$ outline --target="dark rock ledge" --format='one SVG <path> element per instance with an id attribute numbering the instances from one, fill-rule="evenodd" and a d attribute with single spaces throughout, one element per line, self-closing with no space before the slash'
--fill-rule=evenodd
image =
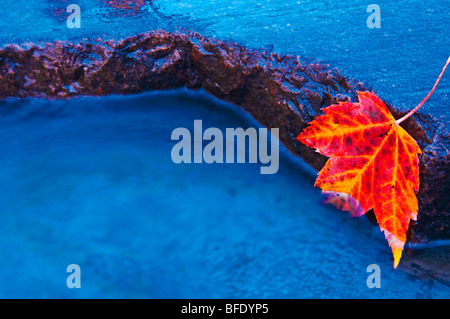
<path id="1" fill-rule="evenodd" d="M 356 90 L 366 90 L 362 83 L 349 79 L 327 65 L 306 62 L 295 56 L 284 56 L 265 51 L 259 52 L 250 50 L 238 45 L 205 38 L 197 34 L 176 34 L 159 31 L 129 37 L 119 42 L 109 41 L 87 41 L 76 43 L 59 42 L 23 46 L 11 45 L 0 49 L 0 100 L 9 97 L 30 97 L 67 98 L 78 95 L 104 95 L 114 93 L 123 94 L 180 87 L 184 86 L 193 89 L 202 87 L 213 95 L 242 107 L 264 126 L 280 128 L 280 141 L 294 154 L 300 156 L 319 171 L 327 159 L 294 139 L 310 121 L 321 112 L 321 108 L 343 100 L 357 101 Z M 418 141 L 423 152 L 420 159 L 420 181 L 418 221 L 411 225 L 408 241 L 415 243 L 438 239 L 450 239 L 450 213 L 448 195 L 450 191 L 450 140 L 449 129 L 443 120 L 419 112 L 401 125 Z M 395 118 L 401 117 L 403 113 L 388 105 Z"/>

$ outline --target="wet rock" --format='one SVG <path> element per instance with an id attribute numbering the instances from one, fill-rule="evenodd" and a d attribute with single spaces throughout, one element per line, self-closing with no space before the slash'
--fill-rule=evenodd
<path id="1" fill-rule="evenodd" d="M 213 95 L 242 107 L 267 128 L 276 127 L 280 129 L 280 140 L 292 153 L 301 157 L 319 171 L 327 159 L 313 150 L 297 142 L 295 138 L 313 118 L 322 113 L 320 109 L 340 101 L 357 101 L 356 91 L 368 90 L 362 83 L 350 79 L 328 65 L 319 64 L 296 57 L 279 55 L 269 50 L 260 52 L 247 49 L 236 44 L 207 39 L 197 34 L 176 34 L 158 31 L 133 36 L 118 42 L 111 41 L 89 40 L 79 43 L 59 42 L 21 46 L 13 45 L 0 49 L 0 98 L 21 97 L 67 98 L 78 95 L 97 95 L 134 93 L 143 91 L 175 88 L 184 86 L 193 89 L 202 87 Z M 445 121 L 419 111 L 402 125 L 418 142 L 423 152 L 420 157 L 419 221 L 412 223 L 409 234 L 409 242 L 423 242 L 434 239 L 450 239 L 450 213 L 448 197 L 450 190 L 450 173 L 449 160 L 450 138 L 448 126 Z M 396 119 L 404 115 L 393 106 L 387 105 Z"/>
<path id="2" fill-rule="evenodd" d="M 442 246 L 440 247 L 428 247 L 421 249 L 413 249 L 406 247 L 405 250 L 405 257 L 401 262 L 399 267 L 407 272 L 425 280 L 428 280 L 430 285 L 433 284 L 432 280 L 436 280 L 446 286 L 450 287 L 450 274 L 448 271 L 448 266 L 450 263 L 450 246 Z M 417 296 L 428 298 L 431 296 Z"/>

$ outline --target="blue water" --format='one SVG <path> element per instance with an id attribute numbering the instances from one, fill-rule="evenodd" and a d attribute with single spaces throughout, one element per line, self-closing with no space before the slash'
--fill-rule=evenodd
<path id="1" fill-rule="evenodd" d="M 3 186 L 0 195 L 0 248 L 2 263 L 0 274 L 0 297 L 53 298 L 115 298 L 119 297 L 182 298 L 311 298 L 441 298 L 450 296 L 450 288 L 438 282 L 420 279 L 392 266 L 391 252 L 379 228 L 364 218 L 351 219 L 347 214 L 322 205 L 320 191 L 312 186 L 314 178 L 301 160 L 292 158 L 285 150 L 281 149 L 279 173 L 272 175 L 260 175 L 259 164 L 173 164 L 170 155 L 174 143 L 170 138 L 173 129 L 183 126 L 193 131 L 193 120 L 202 118 L 204 127 L 258 127 L 257 123 L 235 107 L 216 100 L 205 93 L 179 90 L 130 96 L 85 97 L 62 101 L 50 101 L 38 99 L 8 100 L 0 104 L 0 176 Z M 66 266 L 77 263 L 81 269 L 81 289 L 67 289 Z M 369 289 L 366 284 L 368 264 L 381 266 L 381 289 Z"/>
<path id="2" fill-rule="evenodd" d="M 252 48 L 271 49 L 275 52 L 302 56 L 317 59 L 339 69 L 343 74 L 361 81 L 386 101 L 404 110 L 410 110 L 426 96 L 443 66 L 450 55 L 450 39 L 448 32 L 450 25 L 450 4 L 448 0 L 387 0 L 376 2 L 369 0 L 345 0 L 341 1 L 329 0 L 212 0 L 199 1 L 183 0 L 155 0 L 158 11 L 169 16 L 181 16 L 190 20 L 179 19 L 177 26 L 193 29 L 203 34 L 240 43 Z M 443 115 L 450 116 L 450 75 L 439 84 L 439 90 L 421 110 L 439 117 Z M 374 2 L 380 6 L 381 20 L 381 28 L 368 28 L 366 22 L 371 12 L 367 13 L 367 7 Z"/>
<path id="3" fill-rule="evenodd" d="M 115 298 L 120 297 L 229 298 L 449 298 L 450 288 L 438 281 L 421 279 L 392 266 L 391 252 L 379 228 L 365 218 L 351 219 L 347 214 L 322 205 L 320 191 L 313 187 L 314 173 L 299 159 L 294 159 L 282 147 L 279 172 L 274 175 L 259 175 L 260 164 L 174 164 L 171 160 L 171 131 L 179 126 L 193 129 L 194 119 L 203 119 L 203 127 L 258 127 L 257 123 L 237 108 L 216 100 L 202 92 L 180 90 L 131 96 L 84 97 L 58 101 L 35 99 L 20 100 L 10 99 L 0 102 L 0 243 L 0 297 L 51 298 Z M 171 31 L 193 30 L 209 37 L 233 41 L 255 49 L 268 49 L 278 53 L 300 55 L 329 63 L 374 89 L 383 99 L 406 109 L 413 107 L 427 94 L 449 54 L 450 40 L 447 34 L 450 16 L 448 1 L 384 1 L 381 5 L 381 29 L 369 29 L 366 25 L 368 1 L 295 1 L 291 0 L 231 1 L 221 0 L 209 1 L 169 0 L 141 1 L 144 5 L 128 13 L 107 5 L 107 1 L 87 0 L 73 1 L 81 6 L 81 29 L 69 29 L 66 25 L 65 1 L 1 0 L 0 5 L 0 45 L 60 40 L 77 41 L 87 38 L 120 39 L 137 33 L 159 29 Z M 436 91 L 422 110 L 448 121 L 450 77 L 445 75 Z M 68 289 L 66 268 L 70 263 L 81 266 L 81 289 Z M 369 289 L 366 283 L 370 263 L 381 266 L 381 289 Z"/>
<path id="4" fill-rule="evenodd" d="M 156 0 L 136 1 L 143 4 L 128 12 L 106 5 L 107 0 L 79 0 L 71 2 L 51 0 L 1 0 L 0 5 L 0 44 L 62 40 L 79 41 L 86 38 L 119 39 L 139 33 L 159 29 L 170 31 L 195 31 L 206 36 L 235 42 L 254 49 L 270 49 L 277 53 L 298 55 L 327 63 L 341 70 L 343 74 L 361 81 L 384 100 L 404 110 L 410 110 L 427 95 L 450 53 L 450 38 L 447 33 L 450 26 L 450 5 L 448 0 L 385 0 L 379 4 L 381 15 L 381 28 L 368 29 L 366 21 L 370 14 L 365 10 L 374 1 L 364 0 L 323 1 L 309 0 Z M 421 110 L 437 117 L 446 116 L 445 123 L 449 122 L 450 90 L 450 76 L 445 76 L 440 83 L 439 88 Z M 81 29 L 70 29 L 65 25 L 68 15 L 65 11 L 69 3 L 78 3 L 81 9 Z"/>

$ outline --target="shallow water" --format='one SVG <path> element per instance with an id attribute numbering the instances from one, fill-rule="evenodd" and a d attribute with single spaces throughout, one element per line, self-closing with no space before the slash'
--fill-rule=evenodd
<path id="1" fill-rule="evenodd" d="M 259 175 L 260 164 L 173 164 L 170 155 L 174 142 L 170 138 L 172 130 L 178 127 L 193 129 L 193 119 L 203 119 L 203 127 L 258 127 L 256 123 L 236 107 L 216 100 L 205 93 L 178 90 L 129 96 L 83 97 L 60 101 L 10 99 L 0 103 L 0 176 L 3 186 L 0 195 L 0 251 L 2 262 L 0 274 L 0 297 L 42 298 L 53 297 L 116 298 L 120 297 L 187 298 L 445 298 L 450 296 L 450 288 L 437 281 L 422 280 L 392 266 L 391 252 L 379 228 L 364 218 L 350 218 L 347 213 L 322 205 L 320 191 L 312 186 L 314 178 L 303 162 L 281 149 L 279 173 L 272 175 Z M 66 267 L 74 263 L 81 267 L 81 289 L 68 289 Z M 378 264 L 381 269 L 381 289 L 369 289 L 366 284 L 369 264 Z"/>

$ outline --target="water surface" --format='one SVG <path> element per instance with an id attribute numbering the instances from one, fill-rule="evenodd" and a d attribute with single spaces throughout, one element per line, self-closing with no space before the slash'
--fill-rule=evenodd
<path id="1" fill-rule="evenodd" d="M 174 143 L 170 138 L 173 129 L 183 126 L 193 131 L 193 120 L 202 119 L 204 128 L 259 127 L 254 121 L 236 107 L 216 100 L 201 91 L 177 90 L 131 96 L 85 97 L 55 101 L 36 99 L 19 100 L 11 99 L 0 103 L 0 177 L 2 184 L 0 195 L 0 254 L 2 261 L 0 276 L 0 297 L 39 298 L 242 298 L 445 298 L 450 296 L 450 288 L 437 281 L 420 279 L 392 266 L 391 252 L 379 228 L 364 218 L 351 219 L 347 214 L 321 204 L 320 191 L 312 186 L 314 177 L 301 160 L 292 158 L 282 147 L 279 173 L 272 175 L 259 175 L 260 164 L 174 164 L 169 156 Z M 381 267 L 381 289 L 369 289 L 366 284 L 367 266 L 375 263 Z M 81 266 L 81 289 L 68 289 L 66 268 L 70 263 Z"/>

